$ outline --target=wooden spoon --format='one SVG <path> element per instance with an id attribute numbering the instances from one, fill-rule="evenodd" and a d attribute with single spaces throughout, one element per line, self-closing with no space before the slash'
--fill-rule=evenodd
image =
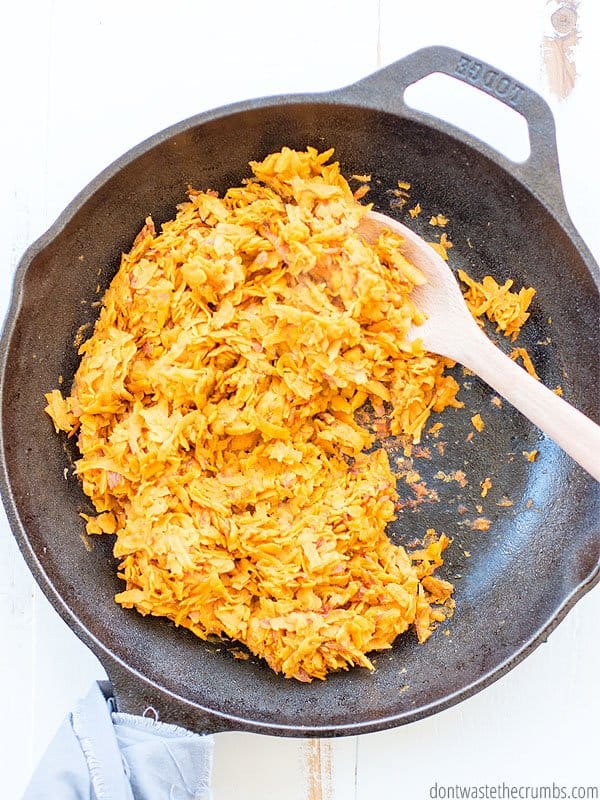
<path id="1" fill-rule="evenodd" d="M 425 274 L 427 283 L 414 289 L 412 294 L 416 305 L 429 316 L 424 324 L 412 327 L 408 338 L 422 340 L 424 348 L 431 352 L 451 358 L 474 372 L 530 420 L 596 479 L 600 481 L 600 427 L 527 373 L 491 342 L 478 326 L 467 308 L 458 284 L 449 267 L 430 245 L 404 225 L 380 213 L 370 211 L 360 223 L 359 231 L 367 241 L 374 242 L 383 229 L 390 229 L 403 237 L 402 253 Z"/>

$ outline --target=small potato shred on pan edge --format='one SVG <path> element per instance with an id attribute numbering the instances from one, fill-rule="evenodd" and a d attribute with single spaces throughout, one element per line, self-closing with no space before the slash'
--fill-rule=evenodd
<path id="1" fill-rule="evenodd" d="M 240 641 L 282 675 L 306 681 L 355 665 L 373 668 L 367 653 L 391 647 L 395 637 L 413 627 L 421 643 L 452 610 L 452 584 L 434 576 L 449 538 L 430 534 L 422 550 L 409 552 L 387 539 L 386 524 L 395 517 L 395 482 L 385 449 L 370 450 L 375 437 L 355 420 L 355 412 L 369 402 L 375 414 L 389 413 L 391 433 L 417 442 L 431 412 L 458 405 L 456 381 L 443 370 L 452 363 L 404 340 L 410 326 L 423 320 L 410 293 L 425 278 L 401 253 L 401 238 L 387 231 L 371 246 L 356 233 L 359 221 L 370 207 L 359 204 L 329 152 L 283 150 L 250 165 L 254 176 L 224 195 L 194 190 L 158 234 L 149 217 L 106 292 L 92 337 L 80 347 L 81 361 L 68 397 L 56 389 L 45 396 L 55 428 L 76 436 L 80 455 L 75 470 L 98 515 L 86 518 L 88 534 L 116 534 L 114 552 L 126 589 L 115 596 L 122 606 L 173 620 L 203 638 L 214 635 Z"/>

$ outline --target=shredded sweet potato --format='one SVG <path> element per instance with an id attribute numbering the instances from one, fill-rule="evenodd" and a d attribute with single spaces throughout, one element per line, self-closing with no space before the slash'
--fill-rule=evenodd
<path id="1" fill-rule="evenodd" d="M 448 261 L 448 250 L 454 247 L 452 243 L 448 238 L 446 233 L 443 233 L 440 238 L 440 242 L 431 241 L 427 243 L 441 256 L 444 261 Z"/>
<path id="2" fill-rule="evenodd" d="M 540 379 L 536 371 L 531 358 L 527 350 L 522 347 L 513 348 L 513 349 L 509 355 L 512 360 L 521 360 L 527 372 L 534 378 L 539 381 Z"/>
<path id="3" fill-rule="evenodd" d="M 481 497 L 485 498 L 487 495 L 490 488 L 492 488 L 492 483 L 491 478 L 487 477 L 480 483 L 481 491 Z"/>
<path id="4" fill-rule="evenodd" d="M 536 460 L 539 451 L 536 449 L 531 450 L 533 451 L 523 451 L 523 455 L 529 462 L 533 462 Z"/>
<path id="5" fill-rule="evenodd" d="M 518 293 L 511 291 L 514 281 L 510 278 L 501 287 L 492 276 L 486 275 L 481 282 L 474 281 L 464 270 L 458 269 L 458 275 L 461 281 L 469 287 L 465 293 L 465 300 L 473 316 L 477 318 L 485 314 L 490 321 L 496 324 L 498 330 L 515 341 L 524 323 L 529 317 L 528 309 L 535 294 L 535 289 L 522 287 Z"/>
<path id="6" fill-rule="evenodd" d="M 479 412 L 471 417 L 471 422 L 473 426 L 478 432 L 483 432 L 485 425 L 485 423 Z"/>
<path id="7" fill-rule="evenodd" d="M 354 416 L 366 404 L 390 414 L 390 432 L 417 443 L 431 413 L 456 405 L 457 382 L 443 372 L 449 362 L 405 341 L 406 330 L 423 319 L 410 294 L 423 275 L 401 255 L 402 240 L 389 231 L 371 246 L 359 237 L 356 226 L 369 207 L 359 204 L 330 154 L 286 149 L 251 164 L 253 178 L 219 198 L 215 192 L 190 190 L 189 199 L 158 234 L 149 218 L 106 292 L 93 335 L 80 348 L 81 362 L 67 398 L 57 389 L 47 394 L 47 411 L 58 430 L 75 433 L 81 455 L 75 470 L 98 515 L 87 519 L 87 532 L 116 534 L 114 551 L 125 587 L 115 598 L 124 607 L 171 619 L 203 638 L 214 634 L 241 642 L 278 672 L 305 682 L 357 664 L 372 669 L 368 653 L 390 647 L 396 637 L 412 627 L 423 642 L 452 607 L 452 585 L 431 575 L 441 564 L 448 537 L 432 535 L 426 547 L 412 554 L 388 540 L 385 526 L 394 518 L 395 484 L 385 449 L 369 450 L 375 438 Z"/>
<path id="8" fill-rule="evenodd" d="M 429 224 L 432 226 L 437 226 L 444 227 L 448 224 L 449 220 L 445 215 L 439 213 L 430 217 Z"/>
<path id="9" fill-rule="evenodd" d="M 488 531 L 491 525 L 491 521 L 484 517 L 479 517 L 473 521 L 470 526 L 472 530 L 477 531 Z"/>

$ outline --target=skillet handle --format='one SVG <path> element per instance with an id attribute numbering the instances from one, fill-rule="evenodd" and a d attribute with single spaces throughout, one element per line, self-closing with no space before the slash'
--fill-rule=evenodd
<path id="1" fill-rule="evenodd" d="M 350 99 L 362 105 L 412 117 L 416 114 L 404 102 L 404 93 L 410 85 L 431 74 L 442 73 L 457 79 L 488 94 L 524 116 L 528 126 L 531 152 L 526 162 L 518 163 L 506 159 L 509 171 L 564 219 L 568 220 L 560 174 L 554 117 L 548 104 L 539 94 L 486 62 L 445 46 L 432 46 L 417 51 L 340 91 L 344 100 Z"/>

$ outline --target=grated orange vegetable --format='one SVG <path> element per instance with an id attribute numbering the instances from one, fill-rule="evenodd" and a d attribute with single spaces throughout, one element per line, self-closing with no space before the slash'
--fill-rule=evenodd
<path id="1" fill-rule="evenodd" d="M 370 190 L 369 185 L 363 184 L 357 189 L 353 193 L 354 199 L 358 200 L 362 199 Z"/>
<path id="2" fill-rule="evenodd" d="M 448 218 L 444 215 L 440 213 L 436 215 L 431 216 L 429 221 L 429 225 L 436 226 L 445 227 L 449 222 Z"/>
<path id="3" fill-rule="evenodd" d="M 528 351 L 522 347 L 517 347 L 512 349 L 509 357 L 513 360 L 521 359 L 526 370 L 532 377 L 539 381 L 540 379 L 535 369 Z"/>
<path id="4" fill-rule="evenodd" d="M 471 422 L 473 426 L 478 432 L 483 432 L 485 425 L 484 421 L 479 413 L 477 413 L 471 417 Z"/>
<path id="5" fill-rule="evenodd" d="M 458 269 L 458 275 L 461 281 L 469 287 L 465 293 L 465 300 L 472 314 L 477 318 L 485 314 L 490 321 L 496 324 L 497 330 L 502 332 L 513 341 L 517 338 L 522 326 L 529 317 L 528 309 L 535 294 L 535 289 L 523 287 L 518 293 L 510 291 L 514 282 L 510 278 L 501 286 L 489 275 L 485 276 L 481 282 L 474 281 L 464 270 Z"/>
<path id="6" fill-rule="evenodd" d="M 443 233 L 440 238 L 440 242 L 428 242 L 429 245 L 441 256 L 444 261 L 448 261 L 448 250 L 452 248 L 453 246 L 452 242 L 447 238 L 447 234 Z"/>
<path id="7" fill-rule="evenodd" d="M 500 501 L 499 501 L 495 504 L 500 507 L 511 507 L 514 505 L 513 501 L 509 499 L 506 495 L 503 495 L 503 496 Z"/>
<path id="8" fill-rule="evenodd" d="M 538 455 L 538 451 L 539 450 L 535 449 L 531 451 L 522 451 L 523 456 L 530 462 L 534 462 L 536 459 Z"/>
<path id="9" fill-rule="evenodd" d="M 472 522 L 470 526 L 472 530 L 479 531 L 488 531 L 491 525 L 491 521 L 484 517 L 478 517 Z"/>
<path id="10" fill-rule="evenodd" d="M 224 195 L 190 190 L 189 199 L 158 234 L 149 218 L 106 293 L 92 337 L 80 347 L 81 361 L 69 396 L 49 392 L 47 410 L 57 429 L 78 434 L 77 475 L 99 514 L 87 522 L 88 533 L 116 533 L 114 551 L 125 587 L 115 598 L 124 607 L 171 619 L 203 638 L 214 634 L 241 642 L 278 672 L 305 682 L 357 664 L 373 669 L 368 652 L 389 648 L 396 637 L 412 627 L 423 642 L 452 606 L 450 584 L 432 576 L 449 541 L 443 534 L 414 554 L 390 542 L 385 527 L 394 517 L 394 480 L 385 449 L 368 452 L 374 436 L 354 416 L 365 404 L 390 410 L 390 432 L 417 443 L 431 413 L 458 404 L 456 380 L 443 373 L 449 362 L 404 341 L 408 327 L 424 318 L 411 300 L 411 289 L 424 278 L 401 254 L 402 240 L 389 231 L 371 247 L 355 231 L 368 206 L 359 205 L 329 152 L 283 150 L 250 165 L 255 177 Z"/>

